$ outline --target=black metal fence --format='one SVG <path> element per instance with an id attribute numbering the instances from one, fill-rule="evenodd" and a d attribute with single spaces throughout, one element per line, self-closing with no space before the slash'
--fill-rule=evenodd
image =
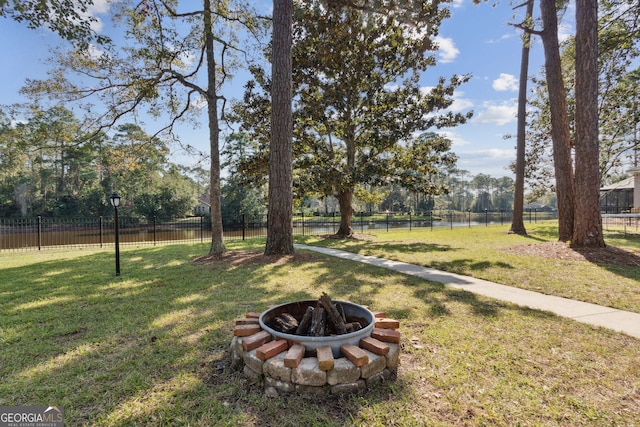
<path id="1" fill-rule="evenodd" d="M 606 232 L 622 233 L 623 235 L 632 234 L 636 235 L 640 234 L 640 214 L 602 214 L 602 220 L 603 230 Z"/>
<path id="2" fill-rule="evenodd" d="M 100 247 L 114 245 L 115 241 L 114 219 L 108 217 L 72 219 L 50 218 L 37 217 L 25 219 L 0 219 L 0 251 L 17 250 L 39 250 L 58 247 Z M 512 216 L 512 211 L 500 211 L 466 212 L 438 210 L 419 214 L 403 213 L 359 213 L 353 216 L 351 224 L 354 232 L 365 232 L 369 230 L 388 230 L 394 228 L 408 228 L 473 226 L 510 223 Z M 191 242 L 205 242 L 211 239 L 211 227 L 207 217 L 193 217 L 160 222 L 154 218 L 147 219 L 119 217 L 119 244 L 123 246 L 132 245 L 150 245 Z M 243 215 L 223 220 L 223 235 L 225 240 L 242 240 L 250 238 L 266 236 L 267 218 L 263 215 L 255 217 Z M 338 231 L 340 224 L 340 213 L 326 215 L 296 214 L 293 219 L 294 235 L 332 234 Z M 555 218 L 555 212 L 525 211 L 525 221 L 534 222 L 539 220 Z"/>

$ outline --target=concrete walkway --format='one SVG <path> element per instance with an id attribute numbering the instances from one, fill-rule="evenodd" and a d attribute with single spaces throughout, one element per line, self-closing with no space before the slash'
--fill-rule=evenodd
<path id="1" fill-rule="evenodd" d="M 559 316 L 570 318 L 580 322 L 612 329 L 640 339 L 640 314 L 554 296 L 539 293 L 498 284 L 484 280 L 391 260 L 361 255 L 334 249 L 296 244 L 296 248 L 320 253 L 340 258 L 359 262 L 396 271 L 404 274 L 418 277 L 428 280 L 442 283 L 451 287 L 468 291 L 477 294 L 513 303 L 522 306 L 554 313 Z"/>

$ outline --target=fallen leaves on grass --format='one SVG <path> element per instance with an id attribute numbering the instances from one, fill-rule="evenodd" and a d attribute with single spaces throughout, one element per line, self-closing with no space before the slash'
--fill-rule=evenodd
<path id="1" fill-rule="evenodd" d="M 219 255 L 206 255 L 197 257 L 193 259 L 194 262 L 209 265 L 227 265 L 231 266 L 252 265 L 263 265 L 267 264 L 280 265 L 295 262 L 301 262 L 308 261 L 314 258 L 314 254 L 304 253 L 295 253 L 291 255 L 264 255 L 264 253 L 255 251 L 229 251 Z"/>
<path id="2" fill-rule="evenodd" d="M 606 264 L 611 264 L 636 267 L 640 265 L 640 253 L 625 249 L 612 246 L 608 246 L 604 248 L 572 248 L 567 243 L 559 242 L 547 242 L 541 243 L 513 246 L 505 250 L 508 252 L 523 255 L 528 255 L 554 259 L 576 261 L 591 262 L 599 265 Z"/>

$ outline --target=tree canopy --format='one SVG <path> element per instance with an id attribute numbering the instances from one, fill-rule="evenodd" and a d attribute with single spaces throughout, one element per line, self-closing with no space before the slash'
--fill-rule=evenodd
<path id="1" fill-rule="evenodd" d="M 94 5 L 93 0 L 0 0 L 0 17 L 10 18 L 18 22 L 24 22 L 30 28 L 46 27 L 58 34 L 64 39 L 69 41 L 85 49 L 92 41 L 103 45 L 109 41 L 108 37 L 96 33 L 92 27 L 98 20 L 89 14 L 90 7 Z"/>
<path id="2" fill-rule="evenodd" d="M 397 183 L 425 193 L 436 193 L 444 190 L 432 180 L 438 166 L 456 161 L 447 139 L 429 131 L 433 128 L 450 127 L 462 123 L 470 116 L 445 111 L 451 104 L 454 90 L 467 80 L 469 76 L 454 76 L 449 79 L 441 78 L 432 88 L 420 88 L 420 72 L 435 64 L 433 53 L 437 48 L 432 41 L 440 22 L 447 14 L 434 3 L 429 10 L 430 23 L 419 30 L 392 17 L 351 8 L 324 8 L 320 2 L 308 2 L 296 9 L 293 33 L 294 137 L 294 185 L 297 195 L 312 194 L 338 197 L 342 221 L 338 234 L 351 235 L 352 198 L 355 191 L 369 185 L 377 186 Z M 263 69 L 253 67 L 254 80 L 247 84 L 244 100 L 234 106 L 235 118 L 240 124 L 240 129 L 263 146 L 239 168 L 257 175 L 264 172 L 268 150 L 270 104 L 268 95 L 271 82 Z"/>
<path id="3" fill-rule="evenodd" d="M 204 112 L 209 130 L 210 187 L 212 239 L 210 253 L 219 254 L 226 250 L 223 242 L 220 197 L 221 174 L 219 149 L 222 109 L 226 100 L 221 94 L 221 89 L 241 62 L 247 58 L 246 45 L 241 44 L 242 35 L 250 37 L 263 30 L 263 24 L 248 4 L 240 0 L 203 1 L 199 6 L 190 2 L 150 0 L 141 2 L 124 1 L 113 4 L 115 22 L 122 26 L 124 42 L 107 46 L 100 50 L 81 50 L 59 51 L 54 60 L 55 67 L 46 81 L 28 81 L 25 92 L 32 95 L 49 94 L 66 103 L 83 103 L 93 118 L 92 128 L 107 129 L 130 117 L 138 117 L 142 112 L 154 118 L 162 118 L 163 126 L 154 135 L 164 134 L 177 140 L 173 130 L 176 123 L 189 122 L 197 126 L 200 122 L 199 117 Z"/>

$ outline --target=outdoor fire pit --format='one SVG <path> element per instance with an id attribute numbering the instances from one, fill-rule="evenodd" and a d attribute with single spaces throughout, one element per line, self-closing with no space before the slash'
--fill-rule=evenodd
<path id="1" fill-rule="evenodd" d="M 388 379 L 396 372 L 399 363 L 400 343 L 399 322 L 388 318 L 384 312 L 374 312 L 360 305 L 344 301 L 333 301 L 324 293 L 319 300 L 296 301 L 272 307 L 261 313 L 248 313 L 244 319 L 237 319 L 231 346 L 232 364 L 253 381 L 263 383 L 267 394 L 273 396 L 283 393 L 317 394 L 340 393 L 362 390 Z"/>
<path id="2" fill-rule="evenodd" d="M 262 313 L 258 320 L 262 329 L 269 332 L 277 339 L 285 339 L 291 344 L 297 343 L 305 346 L 306 352 L 313 354 L 320 347 L 330 346 L 334 357 L 340 357 L 340 347 L 345 344 L 359 345 L 361 339 L 370 336 L 374 326 L 374 314 L 365 307 L 350 302 L 338 301 L 334 302 L 343 309 L 347 324 L 358 323 L 362 327 L 352 332 L 317 336 L 302 335 L 278 331 L 274 325 L 281 315 L 288 314 L 302 320 L 309 307 L 316 305 L 317 301 L 309 300 L 283 304 L 269 309 Z"/>

